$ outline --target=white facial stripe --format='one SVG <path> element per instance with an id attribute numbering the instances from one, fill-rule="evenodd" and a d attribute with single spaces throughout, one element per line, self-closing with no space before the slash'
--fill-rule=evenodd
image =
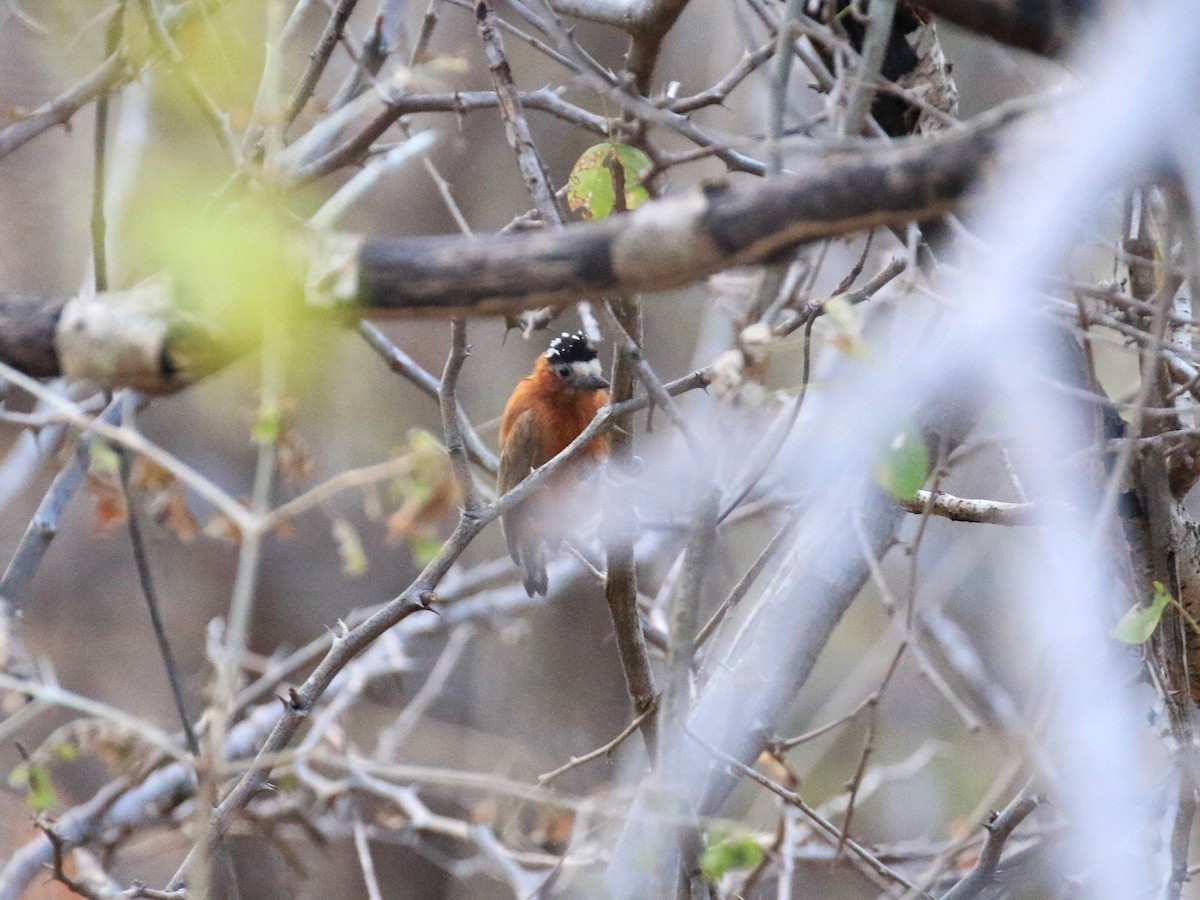
<path id="1" fill-rule="evenodd" d="M 573 378 L 584 378 L 590 376 L 598 376 L 602 374 L 602 368 L 599 359 L 595 359 L 585 362 L 576 362 L 571 364 Z"/>

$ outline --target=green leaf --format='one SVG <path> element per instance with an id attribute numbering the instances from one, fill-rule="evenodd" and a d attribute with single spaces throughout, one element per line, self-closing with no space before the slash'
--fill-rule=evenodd
<path id="1" fill-rule="evenodd" d="M 58 800 L 53 787 L 48 769 L 43 766 L 30 763 L 23 763 L 12 770 L 8 778 L 8 786 L 27 791 L 26 801 L 31 810 L 37 813 L 45 812 L 57 806 Z"/>
<path id="2" fill-rule="evenodd" d="M 341 518 L 333 519 L 332 529 L 334 538 L 337 543 L 342 562 L 343 574 L 349 577 L 357 577 L 366 573 L 368 566 L 368 559 L 357 531 L 349 521 Z"/>
<path id="3" fill-rule="evenodd" d="M 700 866 L 703 877 L 711 883 L 717 883 L 727 871 L 737 869 L 749 869 L 758 865 L 763 859 L 763 850 L 754 834 L 747 831 L 726 831 L 722 829 L 706 833 L 704 837 L 706 847 L 700 859 Z"/>
<path id="4" fill-rule="evenodd" d="M 928 473 L 929 463 L 928 449 L 912 425 L 907 425 L 893 436 L 886 447 L 877 455 L 875 465 L 875 479 L 879 486 L 901 502 L 913 499 L 924 484 Z"/>
<path id="5" fill-rule="evenodd" d="M 64 742 L 56 747 L 54 752 L 58 759 L 65 762 L 75 761 L 79 756 L 79 751 L 76 745 L 68 742 Z"/>
<path id="6" fill-rule="evenodd" d="M 567 187 L 568 204 L 571 210 L 580 214 L 583 218 L 596 220 L 605 218 L 613 213 L 617 194 L 615 182 L 623 182 L 624 210 L 632 210 L 643 204 L 650 196 L 642 181 L 654 167 L 651 160 L 640 150 L 625 144 L 606 142 L 591 147 L 580 156 L 572 168 Z"/>
<path id="7" fill-rule="evenodd" d="M 1135 605 L 1128 610 L 1110 632 L 1112 638 L 1131 645 L 1141 644 L 1150 638 L 1156 628 L 1167 605 L 1172 602 L 1172 597 L 1162 583 L 1155 581 L 1154 586 L 1154 595 L 1148 608 Z"/>
<path id="8" fill-rule="evenodd" d="M 282 411 L 276 404 L 262 407 L 253 427 L 252 434 L 255 444 L 266 445 L 277 443 L 282 425 Z"/>
<path id="9" fill-rule="evenodd" d="M 90 471 L 97 474 L 108 474 L 115 475 L 119 472 L 120 460 L 119 454 L 113 447 L 101 440 L 92 440 L 88 446 Z"/>
<path id="10" fill-rule="evenodd" d="M 437 539 L 415 536 L 410 541 L 410 548 L 413 555 L 414 562 L 418 565 L 423 567 L 433 559 L 442 547 L 442 542 Z"/>

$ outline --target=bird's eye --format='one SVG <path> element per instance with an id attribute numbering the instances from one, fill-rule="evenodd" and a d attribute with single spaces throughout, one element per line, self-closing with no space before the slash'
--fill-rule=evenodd
<path id="1" fill-rule="evenodd" d="M 557 367 L 557 372 L 559 376 L 565 379 L 569 377 L 571 373 L 571 369 L 569 365 L 561 365 Z"/>

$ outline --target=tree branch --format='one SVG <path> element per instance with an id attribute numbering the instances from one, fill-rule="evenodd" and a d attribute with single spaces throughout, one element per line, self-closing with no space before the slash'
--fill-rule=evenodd
<path id="1" fill-rule="evenodd" d="M 1043 800 L 1027 786 L 1009 804 L 1004 810 L 984 824 L 987 835 L 978 863 L 974 870 L 945 895 L 941 900 L 970 900 L 981 895 L 983 891 L 994 883 L 1005 843 L 1015 829 Z"/>
<path id="2" fill-rule="evenodd" d="M 972 125 L 932 140 L 897 142 L 896 147 L 847 151 L 824 159 L 810 171 L 732 188 L 722 184 L 648 203 L 631 212 L 599 223 L 572 224 L 561 229 L 479 237 L 367 238 L 333 234 L 313 246 L 308 261 L 309 302 L 316 308 L 334 306 L 406 316 L 491 315 L 564 304 L 598 294 L 668 290 L 729 268 L 761 262 L 796 244 L 883 224 L 897 224 L 934 216 L 957 206 L 983 167 L 992 161 L 1005 124 L 1015 116 L 1010 110 L 980 117 Z M 134 387 L 150 394 L 177 390 L 223 365 L 245 348 L 224 346 L 217 331 L 185 316 L 174 306 L 168 281 L 152 280 L 125 291 L 61 299 L 0 292 L 0 361 L 32 376 L 86 378 L 106 387 Z"/>
<path id="3" fill-rule="evenodd" d="M 577 224 L 558 230 L 466 239 L 447 237 L 363 240 L 339 265 L 324 266 L 329 283 L 341 281 L 333 299 L 399 315 L 502 314 L 549 304 L 564 304 L 588 295 L 668 290 L 731 267 L 762 262 L 797 244 L 881 225 L 897 225 L 936 216 L 956 207 L 983 167 L 992 160 L 1002 128 L 1012 113 L 983 116 L 972 125 L 932 140 L 900 142 L 894 147 L 846 152 L 825 158 L 805 174 L 782 176 L 734 189 L 722 184 L 648 203 L 627 214 L 595 224 Z"/>

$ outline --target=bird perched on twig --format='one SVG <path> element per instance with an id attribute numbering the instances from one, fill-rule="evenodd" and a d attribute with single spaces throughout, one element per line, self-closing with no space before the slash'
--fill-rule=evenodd
<path id="1" fill-rule="evenodd" d="M 507 493 L 537 468 L 549 461 L 579 436 L 609 399 L 596 350 L 584 333 L 562 333 L 538 359 L 532 373 L 517 385 L 505 406 L 500 429 L 501 454 L 498 477 L 499 494 Z M 540 493 L 509 512 L 501 521 L 510 555 L 522 571 L 525 590 L 529 596 L 547 593 L 546 553 L 559 545 L 565 532 L 561 507 L 556 512 L 554 500 L 577 485 L 582 475 L 609 454 L 609 439 L 604 435 L 591 440 L 572 464 L 551 479 Z"/>

